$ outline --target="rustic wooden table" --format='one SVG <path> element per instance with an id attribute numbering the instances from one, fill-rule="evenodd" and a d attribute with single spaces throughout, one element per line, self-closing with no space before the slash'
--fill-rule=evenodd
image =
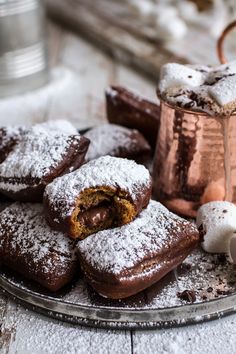
<path id="1" fill-rule="evenodd" d="M 147 331 L 124 331 L 102 330 L 76 326 L 50 319 L 28 310 L 8 298 L 6 294 L 0 292 L 0 354 L 40 354 L 55 353 L 60 354 L 87 353 L 101 354 L 110 353 L 133 353 L 137 354 L 160 353 L 197 353 L 219 353 L 230 354 L 235 352 L 236 338 L 236 315 L 208 323 L 179 328 Z M 135 89 L 150 98 L 155 99 L 155 88 L 153 84 L 129 69 L 113 61 L 84 40 L 53 25 L 49 25 L 49 32 L 50 36 L 51 66 L 60 64 L 69 68 L 77 74 L 81 89 L 76 93 L 76 97 L 71 104 L 65 117 L 71 120 L 79 127 L 89 126 L 100 122 L 105 119 L 104 106 L 104 89 L 111 83 L 121 84 Z M 45 115 L 45 111 L 32 117 L 33 122 L 58 118 L 53 108 Z"/>

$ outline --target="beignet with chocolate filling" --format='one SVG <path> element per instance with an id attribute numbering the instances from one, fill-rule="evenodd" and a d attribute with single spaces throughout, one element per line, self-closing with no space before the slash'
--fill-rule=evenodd
<path id="1" fill-rule="evenodd" d="M 170 212 L 166 208 L 156 201 L 151 201 L 146 209 L 132 222 L 119 228 L 101 231 L 90 236 L 77 244 L 79 259 L 87 281 L 99 294 L 105 297 L 116 299 L 125 298 L 135 294 L 147 288 L 159 280 L 174 268 L 181 263 L 197 245 L 199 241 L 199 232 L 194 224 L 179 217 Z"/>
<path id="2" fill-rule="evenodd" d="M 55 229 L 63 231 L 73 238 L 83 239 L 89 235 L 100 230 L 123 225 L 133 220 L 148 203 L 150 199 L 152 186 L 150 174 L 144 166 L 136 164 L 134 161 L 114 157 L 107 156 L 91 161 L 84 165 L 78 170 L 56 179 L 45 188 L 44 198 L 45 214 L 49 224 Z"/>
<path id="3" fill-rule="evenodd" d="M 106 91 L 106 100 L 107 118 L 110 123 L 118 124 L 126 127 L 139 130 L 147 140 L 150 144 L 153 149 L 155 149 L 157 134 L 159 129 L 160 119 L 160 106 L 130 91 L 123 87 L 119 86 L 110 86 Z"/>
<path id="4" fill-rule="evenodd" d="M 12 143 L 0 164 L 0 192 L 15 200 L 30 202 L 37 202 L 42 201 L 43 193 L 46 185 L 51 182 L 54 178 L 74 170 L 78 168 L 84 161 L 84 157 L 87 151 L 89 143 L 88 139 L 79 135 L 70 135 L 57 130 L 47 129 L 40 125 L 37 125 L 31 128 L 23 130 L 14 143 Z"/>
<path id="5" fill-rule="evenodd" d="M 74 242 L 61 232 L 54 231 L 50 229 L 46 222 L 43 211 L 43 206 L 39 204 L 28 204 L 15 203 L 0 212 L 0 257 L 1 263 L 21 274 L 27 278 L 35 281 L 44 287 L 51 291 L 57 291 L 72 280 L 79 268 L 79 266 L 74 247 Z"/>
<path id="6" fill-rule="evenodd" d="M 134 129 L 129 129 L 118 125 L 112 124 L 103 124 L 88 131 L 84 136 L 90 140 L 90 144 L 86 156 L 86 162 L 96 158 L 107 155 L 112 156 L 126 158 L 134 160 L 141 163 L 146 161 L 151 158 L 151 148 L 149 144 L 146 140 L 141 133 Z"/>

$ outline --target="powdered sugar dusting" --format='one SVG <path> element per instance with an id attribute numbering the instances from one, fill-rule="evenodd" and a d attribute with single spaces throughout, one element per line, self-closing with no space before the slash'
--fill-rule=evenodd
<path id="1" fill-rule="evenodd" d="M 25 203 L 27 204 L 14 203 L 0 213 L 0 255 L 4 250 L 4 246 L 7 242 L 10 253 L 13 253 L 20 249 L 20 255 L 25 256 L 30 255 L 30 259 L 34 266 L 42 268 L 44 273 L 51 273 L 54 268 L 57 264 L 60 264 L 60 269 L 57 269 L 57 276 L 59 272 L 63 273 L 67 260 L 75 260 L 75 252 L 73 248 L 73 242 L 61 232 L 54 231 L 50 229 L 45 220 L 42 205 Z"/>
<path id="2" fill-rule="evenodd" d="M 7 127 L 2 127 L 0 130 L 0 148 L 1 150 L 7 147 L 13 140 L 17 140 L 22 132 L 24 128 L 22 125 L 22 127 L 18 126 L 5 126 Z"/>
<path id="3" fill-rule="evenodd" d="M 21 134 L 19 141 L 14 146 L 6 158 L 0 165 L 0 178 L 1 176 L 0 188 L 10 190 L 21 190 L 22 186 L 14 184 L 14 178 L 29 178 L 38 180 L 46 176 L 55 168 L 56 168 L 68 151 L 69 148 L 74 145 L 78 145 L 80 139 L 80 135 L 69 135 L 66 133 L 59 132 L 58 130 L 50 130 L 46 129 L 41 125 L 37 125 Z M 9 178 L 12 180 L 6 182 L 2 179 Z"/>
<path id="4" fill-rule="evenodd" d="M 103 156 L 107 155 L 114 156 L 118 156 L 122 150 L 124 150 L 132 154 L 133 152 L 145 149 L 150 149 L 149 144 L 143 138 L 141 142 L 136 138 L 141 134 L 136 130 L 132 130 L 118 125 L 112 124 L 104 124 L 90 130 L 85 135 L 90 141 L 90 145 L 86 157 L 87 161 Z"/>
<path id="5" fill-rule="evenodd" d="M 147 254 L 154 254 L 160 250 L 168 249 L 169 244 L 174 237 L 173 232 L 177 233 L 182 231 L 180 226 L 186 225 L 189 229 L 189 233 L 197 231 L 194 225 L 169 212 L 166 208 L 156 201 L 151 201 L 146 209 L 142 211 L 140 215 L 131 223 L 115 229 L 101 231 L 78 243 L 78 248 L 82 256 L 90 264 L 98 270 L 118 274 L 125 270 L 130 268 L 142 262 Z"/>
<path id="6" fill-rule="evenodd" d="M 73 124 L 66 120 L 60 119 L 57 120 L 49 121 L 35 125 L 37 128 L 38 129 L 42 128 L 43 129 L 47 129 L 53 131 L 60 131 L 67 134 L 71 135 L 75 135 L 79 133 L 78 132 L 77 130 L 73 125 Z"/>
<path id="7" fill-rule="evenodd" d="M 70 215 L 74 208 L 75 201 L 81 192 L 88 188 L 103 186 L 107 186 L 124 190 L 128 192 L 133 200 L 135 201 L 141 189 L 150 185 L 151 179 L 149 172 L 144 166 L 137 164 L 133 161 L 125 159 L 107 156 L 105 156 L 89 162 L 81 167 L 80 169 L 56 179 L 45 188 L 45 196 L 47 196 L 50 205 L 55 211 L 58 207 L 63 218 Z"/>

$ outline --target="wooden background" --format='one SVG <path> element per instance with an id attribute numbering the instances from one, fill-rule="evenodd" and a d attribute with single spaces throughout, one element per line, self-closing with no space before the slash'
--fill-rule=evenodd
<path id="1" fill-rule="evenodd" d="M 121 62 L 131 66 L 148 76 L 149 79 L 156 81 L 158 77 L 160 66 L 167 62 L 216 64 L 219 61 L 216 54 L 216 38 L 213 38 L 208 31 L 200 26 L 189 26 L 187 35 L 182 39 L 175 41 L 162 42 L 157 37 L 157 30 L 150 25 L 144 24 L 139 19 L 130 9 L 125 0 L 46 0 L 48 11 L 51 17 L 56 20 L 84 36 L 115 58 Z M 229 36 L 226 45 L 226 50 L 230 59 L 236 59 L 236 45 L 235 36 Z"/>

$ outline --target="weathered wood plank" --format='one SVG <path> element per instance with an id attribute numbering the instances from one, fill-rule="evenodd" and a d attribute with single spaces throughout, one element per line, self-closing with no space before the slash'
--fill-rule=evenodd
<path id="1" fill-rule="evenodd" d="M 160 66 L 167 61 L 171 61 L 214 64 L 219 61 L 216 55 L 216 39 L 209 33 L 206 34 L 206 29 L 196 25 L 189 25 L 188 32 L 184 38 L 178 40 L 168 41 L 159 41 L 157 34 L 156 29 L 152 26 L 142 22 L 130 9 L 126 1 L 104 0 L 95 1 L 91 0 L 47 0 L 50 15 L 73 29 L 85 35 L 121 61 L 133 66 L 146 74 L 154 81 L 159 72 Z M 232 60 L 235 56 L 235 44 L 234 35 L 227 39 L 227 53 Z"/>
<path id="2" fill-rule="evenodd" d="M 10 299 L 7 298 L 7 295 L 2 295 L 2 291 L 0 294 L 1 303 L 0 312 L 1 310 L 0 317 L 1 324 L 0 331 L 0 353 L 2 354 L 6 354 L 10 353 L 10 348 L 9 350 L 12 340 L 14 339 L 15 333 L 16 328 L 13 322 L 11 321 L 8 322 L 8 326 L 6 328 L 6 323 L 16 311 L 17 305 L 13 303 Z"/>
<path id="3" fill-rule="evenodd" d="M 110 81 L 113 76 L 113 64 L 110 58 L 106 57 L 103 53 L 95 50 L 93 46 L 82 39 L 67 32 L 63 39 L 63 47 L 60 55 L 59 62 L 62 65 L 67 67 L 72 70 L 74 77 L 73 79 L 76 89 L 70 89 L 67 97 L 61 97 L 61 102 L 57 94 L 51 105 L 49 119 L 56 119 L 60 114 L 61 105 L 68 108 L 66 117 L 79 128 L 83 128 L 95 125 L 105 120 L 104 92 Z"/>
<path id="4" fill-rule="evenodd" d="M 55 353 L 60 354 L 87 354 L 91 353 L 102 354 L 106 353 L 123 354 L 131 353 L 131 348 L 130 333 L 123 331 L 112 331 L 89 328 L 71 325 L 38 315 L 33 312 L 25 310 L 22 306 L 18 306 L 16 310 L 8 315 L 7 319 L 4 325 L 4 331 L 12 331 L 13 326 L 15 329 L 15 334 L 10 342 L 8 354 L 51 354 Z"/>
<path id="5" fill-rule="evenodd" d="M 231 354 L 235 352 L 236 338 L 236 315 L 206 323 L 184 327 L 168 329 L 147 331 L 137 331 L 133 336 L 133 346 L 135 354 L 151 353 L 160 354 L 166 353 L 167 354 L 206 354 L 210 353 L 219 354 Z"/>
<path id="6" fill-rule="evenodd" d="M 149 42 L 145 39 L 136 36 L 126 29 L 121 28 L 97 13 L 95 2 L 93 7 L 94 11 L 83 2 L 73 0 L 69 0 L 66 2 L 63 0 L 47 0 L 49 14 L 55 19 L 60 21 L 79 33 L 84 35 L 111 55 L 119 60 L 123 63 L 130 65 L 140 70 L 153 80 L 158 76 L 161 65 L 171 59 L 186 62 L 180 58 L 177 58 L 175 55 L 159 45 Z"/>

